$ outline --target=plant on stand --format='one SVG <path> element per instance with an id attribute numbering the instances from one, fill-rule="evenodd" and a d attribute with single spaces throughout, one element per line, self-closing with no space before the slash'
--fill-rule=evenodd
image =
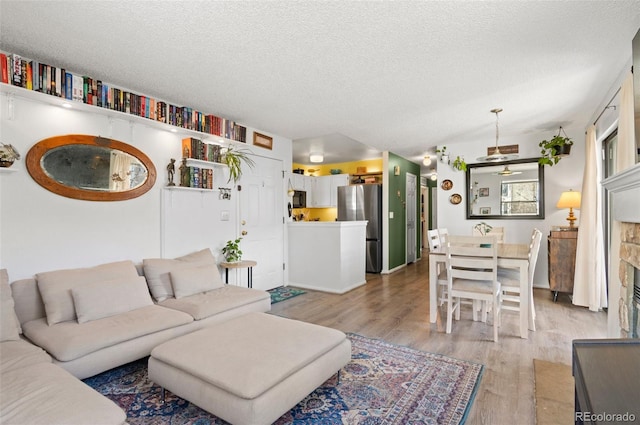
<path id="1" fill-rule="evenodd" d="M 574 142 L 569 138 L 560 126 L 558 134 L 549 140 L 544 140 L 539 143 L 539 147 L 542 148 L 541 153 L 542 157 L 538 160 L 539 164 L 552 166 L 558 163 L 562 156 L 569 155 L 572 146 Z M 560 134 L 564 134 L 564 137 Z"/>
<path id="2" fill-rule="evenodd" d="M 226 262 L 231 263 L 236 263 L 241 261 L 242 253 L 239 246 L 240 242 L 242 238 L 238 238 L 236 239 L 227 241 L 225 246 L 222 248 L 222 252 L 225 258 Z"/>

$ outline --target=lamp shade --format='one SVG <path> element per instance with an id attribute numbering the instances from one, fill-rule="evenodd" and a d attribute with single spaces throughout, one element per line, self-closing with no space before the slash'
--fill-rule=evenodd
<path id="1" fill-rule="evenodd" d="M 581 202 L 581 193 L 573 190 L 569 190 L 562 193 L 560 198 L 557 203 L 556 207 L 560 209 L 573 208 L 579 209 Z"/>
<path id="2" fill-rule="evenodd" d="M 432 161 L 429 155 L 425 156 L 424 155 L 423 164 L 423 165 L 427 166 L 431 165 Z"/>

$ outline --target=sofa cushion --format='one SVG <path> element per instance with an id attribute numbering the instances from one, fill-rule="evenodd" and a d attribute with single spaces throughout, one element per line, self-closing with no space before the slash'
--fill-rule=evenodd
<path id="1" fill-rule="evenodd" d="M 189 314 L 196 320 L 201 320 L 208 317 L 249 304 L 270 298 L 270 295 L 265 291 L 234 286 L 226 285 L 214 290 L 177 299 L 172 298 L 159 303 L 159 305 L 184 312 Z"/>
<path id="2" fill-rule="evenodd" d="M 38 286 L 45 306 L 48 325 L 52 325 L 57 323 L 77 319 L 71 291 L 74 287 L 88 283 L 105 281 L 128 277 L 135 278 L 138 274 L 134 264 L 129 260 L 104 264 L 89 268 L 84 268 L 60 270 L 36 274 Z"/>
<path id="3" fill-rule="evenodd" d="M 185 313 L 155 305 L 152 305 L 105 318 L 80 324 L 75 321 L 65 321 L 49 327 L 45 318 L 23 323 L 24 334 L 37 345 L 43 348 L 58 361 L 70 361 L 91 353 L 113 345 L 167 329 L 187 324 L 193 321 L 193 317 Z"/>
<path id="4" fill-rule="evenodd" d="M 78 320 L 78 323 L 84 323 L 89 321 L 96 320 L 148 306 L 153 305 L 148 289 L 145 278 L 140 276 L 135 278 L 124 278 L 102 282 L 94 282 L 77 286 L 71 290 Z"/>
<path id="5" fill-rule="evenodd" d="M 216 265 L 216 260 L 209 248 L 173 259 L 161 259 L 157 258 L 151 259 L 144 259 L 143 262 L 144 271 L 151 293 L 156 301 L 161 301 L 174 296 L 170 275 L 171 272 L 180 269 L 200 265 Z"/>
<path id="6" fill-rule="evenodd" d="M 170 277 L 175 298 L 181 298 L 219 288 L 224 286 L 218 268 L 213 264 L 194 266 L 170 271 Z"/>
<path id="7" fill-rule="evenodd" d="M 5 268 L 0 271 L 0 342 L 5 341 L 18 340 L 21 331 L 19 322 L 16 315 L 14 307 L 14 302 L 11 291 L 11 287 L 9 283 L 8 274 Z"/>
<path id="8" fill-rule="evenodd" d="M 1 422 L 8 424 L 48 425 L 53 424 L 78 425 L 91 425 L 95 424 L 108 425 L 125 424 L 126 413 L 113 402 L 88 386 L 61 368 L 50 363 L 40 363 L 27 368 L 9 371 L 3 374 L 0 400 Z"/>
<path id="9" fill-rule="evenodd" d="M 24 340 L 20 339 L 15 341 L 7 341 L 0 343 L 0 373 L 3 373 L 7 371 L 29 366 L 40 363 L 51 363 L 51 358 L 43 349 L 32 344 Z"/>

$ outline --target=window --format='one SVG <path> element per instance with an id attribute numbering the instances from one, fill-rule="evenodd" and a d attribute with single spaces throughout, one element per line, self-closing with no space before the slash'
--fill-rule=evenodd
<path id="1" fill-rule="evenodd" d="M 532 180 L 524 181 L 509 181 L 501 183 L 501 214 L 506 215 L 535 215 L 539 213 L 538 208 L 538 190 L 539 188 L 538 181 Z"/>

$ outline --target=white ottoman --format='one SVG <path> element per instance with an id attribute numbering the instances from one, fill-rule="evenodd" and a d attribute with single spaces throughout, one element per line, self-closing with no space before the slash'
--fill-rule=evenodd
<path id="1" fill-rule="evenodd" d="M 149 378 L 161 386 L 217 416 L 233 424 L 271 424 L 337 372 L 351 360 L 351 344 L 344 333 L 337 330 L 263 313 L 250 313 L 161 344 L 152 350 L 148 368 Z"/>

